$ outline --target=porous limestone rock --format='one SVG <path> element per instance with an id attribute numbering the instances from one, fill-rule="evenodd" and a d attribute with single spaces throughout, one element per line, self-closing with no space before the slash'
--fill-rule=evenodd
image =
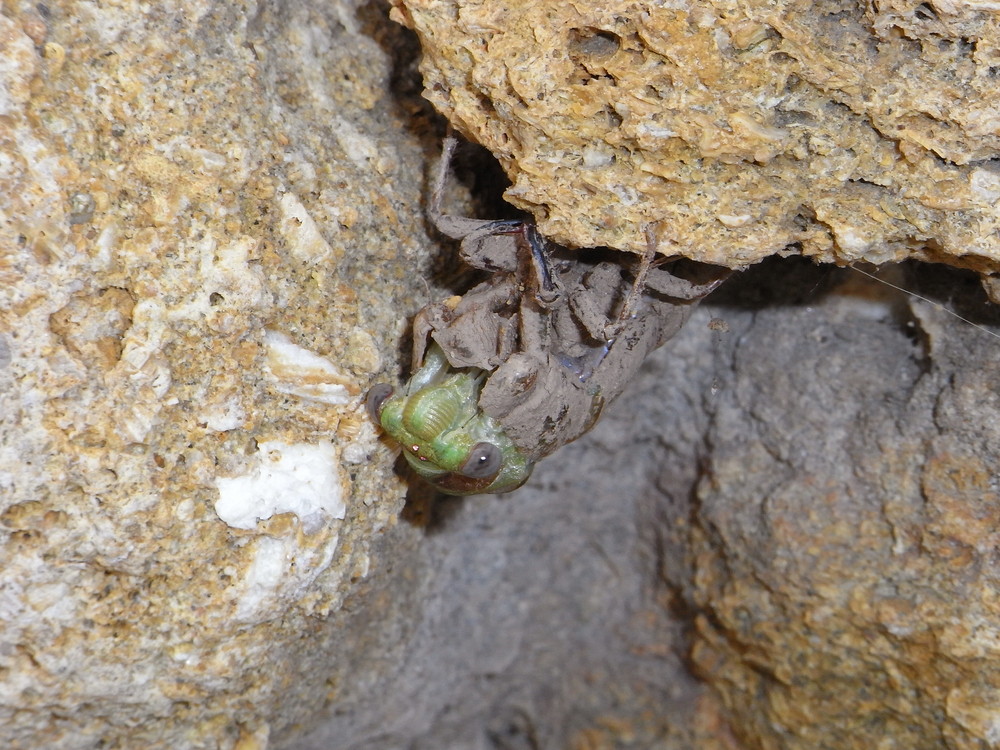
<path id="1" fill-rule="evenodd" d="M 391 62 L 350 3 L 106 2 L 6 2 L 0 8 L 0 663 L 0 744 L 5 748 L 261 748 L 337 693 L 335 669 L 309 669 L 318 661 L 337 665 L 336 613 L 370 567 L 370 544 L 398 518 L 404 486 L 393 478 L 391 450 L 380 445 L 360 403 L 371 379 L 396 378 L 399 339 L 428 288 L 413 282 L 434 246 L 425 233 L 422 205 L 425 144 L 405 132 L 414 119 L 387 93 Z"/>
<path id="2" fill-rule="evenodd" d="M 535 215 L 544 236 L 574 247 L 606 246 L 639 253 L 645 248 L 644 228 L 654 224 L 664 253 L 738 268 L 775 253 L 799 253 L 828 263 L 887 262 L 917 257 L 970 267 L 986 275 L 1000 270 L 1000 4 L 949 0 L 879 2 L 782 0 L 649 3 L 638 0 L 603 0 L 596 2 L 445 0 L 394 0 L 394 17 L 416 31 L 422 43 L 426 96 L 463 132 L 495 153 L 513 182 L 506 198 Z"/>
<path id="3" fill-rule="evenodd" d="M 11 748 L 373 749 L 538 746 L 732 750 L 736 745 L 717 702 L 686 673 L 679 654 L 689 621 L 692 661 L 725 702 L 734 732 L 753 748 L 871 747 L 891 742 L 922 749 L 995 745 L 994 471 L 997 460 L 994 338 L 919 302 L 868 293 L 825 295 L 824 268 L 790 275 L 778 261 L 730 284 L 646 368 L 592 434 L 554 455 L 516 497 L 448 501 L 422 518 L 418 493 L 397 525 L 403 488 L 359 407 L 366 385 L 394 377 L 402 332 L 428 295 L 423 160 L 438 144 L 416 140 L 411 100 L 387 98 L 394 33 L 373 19 L 383 9 L 346 3 L 120 2 L 4 2 L 0 24 L 0 745 Z M 902 190 L 896 203 L 946 229 L 972 209 L 918 208 Z M 977 29 L 971 6 L 939 3 L 926 8 Z M 840 180 L 828 195 L 830 213 L 845 207 L 842 189 L 882 189 Z M 937 299 L 973 294 L 952 276 Z M 982 165 L 977 189 L 990 194 L 990 171 Z M 578 40 L 591 57 L 608 42 Z M 746 180 L 767 163 L 745 160 Z"/>

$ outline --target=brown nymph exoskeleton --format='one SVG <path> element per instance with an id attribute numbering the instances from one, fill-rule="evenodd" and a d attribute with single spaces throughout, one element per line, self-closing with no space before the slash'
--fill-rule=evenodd
<path id="1" fill-rule="evenodd" d="M 430 219 L 443 234 L 461 241 L 460 257 L 468 264 L 493 274 L 461 297 L 425 306 L 414 319 L 413 377 L 398 391 L 383 383 L 372 387 L 368 396 L 369 413 L 400 446 L 413 470 L 444 492 L 458 494 L 511 491 L 527 480 L 534 463 L 591 429 L 607 403 L 619 395 L 635 375 L 648 354 L 678 333 L 696 303 L 719 285 L 730 271 L 685 260 L 656 261 L 657 230 L 646 227 L 647 251 L 637 264 L 622 253 L 609 250 L 571 250 L 545 241 L 532 222 L 478 220 L 442 214 L 441 202 L 456 141 L 447 137 L 431 202 Z"/>

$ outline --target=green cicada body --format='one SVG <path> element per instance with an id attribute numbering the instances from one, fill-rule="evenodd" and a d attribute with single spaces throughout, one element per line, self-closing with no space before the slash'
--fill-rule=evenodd
<path id="1" fill-rule="evenodd" d="M 480 410 L 478 404 L 485 373 L 472 370 L 452 370 L 439 346 L 431 346 L 422 365 L 398 395 L 387 385 L 374 386 L 368 394 L 368 410 L 373 419 L 399 444 L 408 463 L 418 475 L 448 494 L 502 493 L 516 489 L 527 480 L 533 466 L 505 434 L 497 421 Z"/>

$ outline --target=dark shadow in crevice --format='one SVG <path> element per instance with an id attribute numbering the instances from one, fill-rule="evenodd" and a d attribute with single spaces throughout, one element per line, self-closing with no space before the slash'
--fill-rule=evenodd
<path id="1" fill-rule="evenodd" d="M 463 512 L 465 498 L 442 494 L 414 474 L 405 464 L 405 459 L 401 458 L 396 470 L 408 480 L 408 489 L 403 510 L 400 517 L 404 522 L 421 529 L 429 536 L 445 531 L 453 519 Z"/>
<path id="2" fill-rule="evenodd" d="M 976 274 L 971 271 L 940 264 L 911 261 L 877 267 L 860 263 L 857 268 L 818 264 L 804 257 L 793 256 L 784 258 L 772 257 L 734 275 L 708 298 L 715 308 L 749 311 L 786 307 L 806 307 L 818 304 L 830 293 L 870 295 L 872 289 L 880 289 L 879 296 L 883 298 L 899 295 L 900 303 L 893 311 L 897 324 L 906 335 L 913 337 L 914 318 L 908 307 L 909 299 L 920 298 L 971 324 L 1000 331 L 1000 307 L 990 302 Z"/>

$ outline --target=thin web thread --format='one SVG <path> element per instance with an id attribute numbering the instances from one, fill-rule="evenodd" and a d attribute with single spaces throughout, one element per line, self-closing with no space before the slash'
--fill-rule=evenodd
<path id="1" fill-rule="evenodd" d="M 962 316 L 956 312 L 935 301 L 892 283 L 854 266 L 849 266 L 854 270 L 874 280 L 906 294 L 921 300 L 942 311 L 954 317 L 995 338 L 1000 339 L 1000 335 Z"/>

